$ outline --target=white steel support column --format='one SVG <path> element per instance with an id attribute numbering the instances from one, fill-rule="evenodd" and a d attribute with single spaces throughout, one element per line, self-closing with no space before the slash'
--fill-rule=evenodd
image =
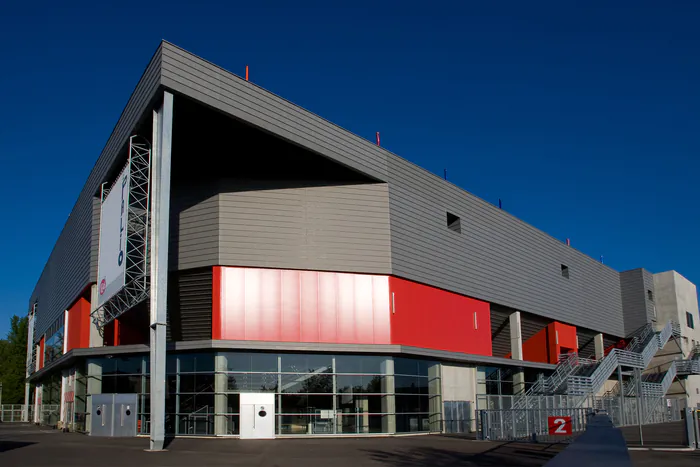
<path id="1" fill-rule="evenodd" d="M 29 400 L 31 392 L 31 387 L 29 382 L 25 383 L 25 394 L 23 410 L 22 415 L 22 421 L 26 423 L 29 422 L 29 413 L 31 404 Z"/>
<path id="2" fill-rule="evenodd" d="M 523 360 L 523 345 L 521 327 L 521 316 L 520 312 L 514 312 L 509 316 L 511 348 L 511 356 L 512 360 Z M 513 394 L 519 394 L 525 390 L 525 378 L 523 370 L 522 369 L 513 372 Z"/>
<path id="3" fill-rule="evenodd" d="M 26 378 L 28 379 L 35 370 L 36 372 L 34 357 L 34 334 L 35 306 L 34 304 L 28 315 L 27 353 L 26 364 Z M 22 421 L 26 423 L 30 421 L 29 416 L 30 407 L 33 403 L 29 400 L 31 393 L 31 387 L 29 382 L 25 382 L 25 394 L 23 411 L 22 416 Z"/>
<path id="4" fill-rule="evenodd" d="M 104 343 L 104 339 L 100 330 L 93 319 L 90 319 L 89 329 L 90 327 L 89 336 L 89 347 L 102 347 Z M 98 298 L 98 287 L 95 283 L 91 287 L 91 294 L 90 309 L 91 317 L 97 308 Z"/>
<path id="5" fill-rule="evenodd" d="M 604 357 L 604 342 L 603 335 L 604 334 L 600 333 L 595 335 L 594 339 L 595 359 L 598 360 L 602 360 Z"/>
<path id="6" fill-rule="evenodd" d="M 150 451 L 160 451 L 164 448 L 165 428 L 165 390 L 167 291 L 170 192 L 172 123 L 173 111 L 173 95 L 165 91 L 162 106 L 153 112 L 153 128 L 151 170 L 152 183 L 151 192 L 150 276 L 151 280 L 150 310 L 151 314 L 150 327 L 150 344 L 151 378 L 150 398 L 151 402 L 150 425 Z"/>
<path id="7" fill-rule="evenodd" d="M 521 328 L 521 317 L 520 312 L 514 312 L 509 316 L 510 331 L 511 353 L 513 360 L 523 360 L 523 346 Z"/>

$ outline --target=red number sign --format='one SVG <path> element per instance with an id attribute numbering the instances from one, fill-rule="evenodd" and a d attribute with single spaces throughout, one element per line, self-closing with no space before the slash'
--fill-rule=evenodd
<path id="1" fill-rule="evenodd" d="M 572 435 L 571 416 L 549 416 L 548 419 L 548 431 L 549 435 Z"/>

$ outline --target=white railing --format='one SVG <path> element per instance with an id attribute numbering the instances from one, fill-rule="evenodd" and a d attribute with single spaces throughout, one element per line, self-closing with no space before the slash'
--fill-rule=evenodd
<path id="1" fill-rule="evenodd" d="M 587 359 L 579 358 L 577 353 L 560 354 L 558 363 L 554 373 L 547 378 L 541 378 L 536 382 L 523 394 L 514 396 L 512 409 L 525 409 L 532 408 L 532 397 L 535 397 L 547 394 L 551 394 L 558 390 L 562 384 L 566 383 L 567 379 L 572 372 L 582 364 L 593 364 L 597 361 Z"/>
<path id="2" fill-rule="evenodd" d="M 677 374 L 682 375 L 700 374 L 700 360 L 693 358 L 695 359 L 683 360 L 679 360 L 675 361 L 676 370 Z"/>
<path id="3" fill-rule="evenodd" d="M 635 335 L 626 347 L 625 350 L 634 352 L 638 352 L 638 349 L 645 344 L 651 334 L 652 335 L 654 332 L 651 323 L 647 323 L 636 336 Z"/>
<path id="4" fill-rule="evenodd" d="M 655 334 L 649 339 L 649 335 L 653 332 L 650 325 L 646 326 L 636 340 L 626 350 L 613 349 L 601 362 L 592 375 L 588 377 L 580 376 L 570 376 L 568 383 L 570 393 L 581 395 L 594 395 L 600 390 L 618 366 L 622 365 L 642 369 L 646 368 L 655 354 L 664 347 L 672 335 L 677 335 L 679 331 L 678 325 L 669 321 L 660 332 Z M 630 349 L 637 349 L 646 341 L 641 354 Z"/>
<path id="5" fill-rule="evenodd" d="M 667 371 L 662 380 L 660 385 L 661 387 L 661 392 L 660 396 L 664 396 L 670 387 L 677 374 L 677 362 L 673 361 Z"/>
<path id="6" fill-rule="evenodd" d="M 0 405 L 0 422 L 10 423 L 21 422 L 33 422 L 33 406 L 31 405 L 26 406 L 22 404 L 15 404 L 11 405 Z"/>

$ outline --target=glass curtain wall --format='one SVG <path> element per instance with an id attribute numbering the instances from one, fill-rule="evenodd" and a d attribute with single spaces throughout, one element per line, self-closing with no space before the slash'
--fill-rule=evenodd
<path id="1" fill-rule="evenodd" d="M 358 434 L 439 431 L 441 422 L 440 375 L 438 362 L 381 356 L 316 354 L 286 354 L 246 352 L 172 354 L 168 356 L 166 372 L 166 433 L 177 435 L 238 435 L 240 431 L 240 393 L 266 392 L 275 394 L 277 435 L 328 434 Z M 148 416 L 150 411 L 149 360 L 146 355 L 89 360 L 88 365 L 88 393 L 139 393 L 139 431 L 147 434 L 149 429 Z"/>
<path id="2" fill-rule="evenodd" d="M 480 386 L 480 393 L 491 395 L 513 395 L 513 387 L 514 389 L 513 376 L 514 373 L 520 371 L 524 372 L 524 391 L 527 391 L 539 378 L 548 376 L 552 372 L 536 369 L 527 368 L 525 369 L 519 369 L 516 367 L 508 367 L 504 368 L 494 367 L 477 367 L 477 382 Z"/>
<path id="3" fill-rule="evenodd" d="M 166 433 L 178 435 L 214 435 L 215 405 L 215 384 L 214 367 L 215 357 L 213 353 L 204 354 L 180 354 L 169 358 L 166 367 Z"/>
<path id="4" fill-rule="evenodd" d="M 41 423 L 45 425 L 56 425 L 59 420 L 60 414 L 59 410 L 47 410 L 45 406 L 60 406 L 61 398 L 61 387 L 62 381 L 61 372 L 59 371 L 44 378 L 41 382 L 41 391 L 42 389 L 41 400 L 42 407 Z"/>
<path id="5" fill-rule="evenodd" d="M 45 342 L 44 357 L 44 364 L 45 366 L 61 357 L 63 354 L 64 340 L 64 319 L 62 314 L 54 323 L 48 331 L 47 334 L 47 338 Z"/>
<path id="6" fill-rule="evenodd" d="M 133 355 L 128 357 L 117 356 L 109 358 L 87 359 L 87 378 L 83 378 L 80 371 L 76 376 L 76 400 L 78 400 L 78 393 L 84 389 L 80 386 L 84 385 L 87 395 L 85 405 L 85 424 L 89 427 L 90 417 L 89 395 L 117 393 L 126 394 L 139 394 L 138 415 L 138 433 L 148 433 L 148 415 L 150 411 L 149 394 L 148 357 L 144 355 Z M 78 416 L 78 410 L 76 406 L 76 416 Z"/>
<path id="7" fill-rule="evenodd" d="M 477 382 L 479 384 L 485 389 L 485 394 L 494 395 L 513 395 L 513 368 L 485 367 L 477 367 L 477 373 L 478 377 Z"/>
<path id="8" fill-rule="evenodd" d="M 430 361 L 402 358 L 394 358 L 396 405 L 396 432 L 413 432 L 439 430 L 441 409 L 439 364 Z"/>
<path id="9" fill-rule="evenodd" d="M 87 378 L 84 363 L 76 366 L 75 371 L 74 402 L 74 430 L 81 432 L 86 432 L 87 401 Z"/>

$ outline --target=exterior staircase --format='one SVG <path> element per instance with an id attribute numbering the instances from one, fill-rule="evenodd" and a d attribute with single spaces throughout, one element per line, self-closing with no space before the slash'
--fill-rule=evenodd
<path id="1" fill-rule="evenodd" d="M 650 323 L 640 329 L 625 349 L 614 348 L 602 360 L 596 360 L 580 358 L 576 353 L 561 355 L 554 373 L 546 378 L 541 378 L 522 395 L 514 399 L 512 409 L 534 409 L 538 403 L 536 396 L 562 394 L 571 395 L 572 407 L 579 407 L 592 396 L 597 394 L 619 366 L 630 367 L 645 370 L 656 353 L 663 348 L 671 337 L 680 335 L 680 328 L 676 323 L 668 322 L 664 328 L 656 333 Z M 643 380 L 642 385 L 643 394 L 653 397 L 662 397 L 670 386 L 677 374 L 688 374 L 697 369 L 700 375 L 700 346 L 695 353 L 698 357 L 694 364 L 687 361 L 672 364 L 660 381 L 652 380 Z M 636 393 L 636 381 L 627 381 L 622 389 L 627 396 Z M 607 395 L 619 395 L 619 387 L 616 393 Z M 683 373 L 677 372 L 680 367 Z"/>
<path id="2" fill-rule="evenodd" d="M 656 353 L 663 348 L 672 336 L 677 336 L 681 333 L 677 324 L 670 322 L 659 332 L 654 332 L 650 324 L 644 327 L 639 334 L 633 338 L 627 348 L 623 349 L 613 348 L 610 353 L 594 365 L 593 371 L 587 367 L 585 373 L 571 374 L 567 380 L 567 394 L 580 396 L 584 398 L 596 395 L 603 387 L 605 383 L 619 366 L 629 367 L 644 370 L 649 364 Z M 651 385 L 648 390 L 653 390 Z"/>
<path id="3" fill-rule="evenodd" d="M 641 394 L 637 401 L 643 405 L 644 423 L 652 423 L 667 411 L 664 397 L 676 377 L 684 375 L 700 374 L 700 344 L 693 349 L 688 359 L 672 361 L 666 371 L 662 373 L 643 374 L 641 384 L 634 378 L 629 378 L 629 372 L 622 373 L 628 378 L 601 397 L 595 397 L 618 368 L 623 367 L 643 371 L 647 368 L 656 354 L 663 349 L 671 337 L 679 337 L 681 328 L 675 323 L 669 322 L 657 333 L 650 323 L 640 329 L 625 348 L 613 348 L 602 360 L 596 360 L 581 358 L 575 353 L 560 355 L 556 370 L 548 377 L 542 377 L 525 392 L 512 398 L 511 410 L 503 412 L 501 422 L 506 426 L 527 425 L 528 412 L 542 410 L 543 396 L 566 395 L 559 402 L 561 408 L 584 408 L 588 402 L 592 408 L 597 405 L 606 406 L 605 402 L 620 398 L 621 391 L 627 396 L 636 396 L 641 386 Z"/>

